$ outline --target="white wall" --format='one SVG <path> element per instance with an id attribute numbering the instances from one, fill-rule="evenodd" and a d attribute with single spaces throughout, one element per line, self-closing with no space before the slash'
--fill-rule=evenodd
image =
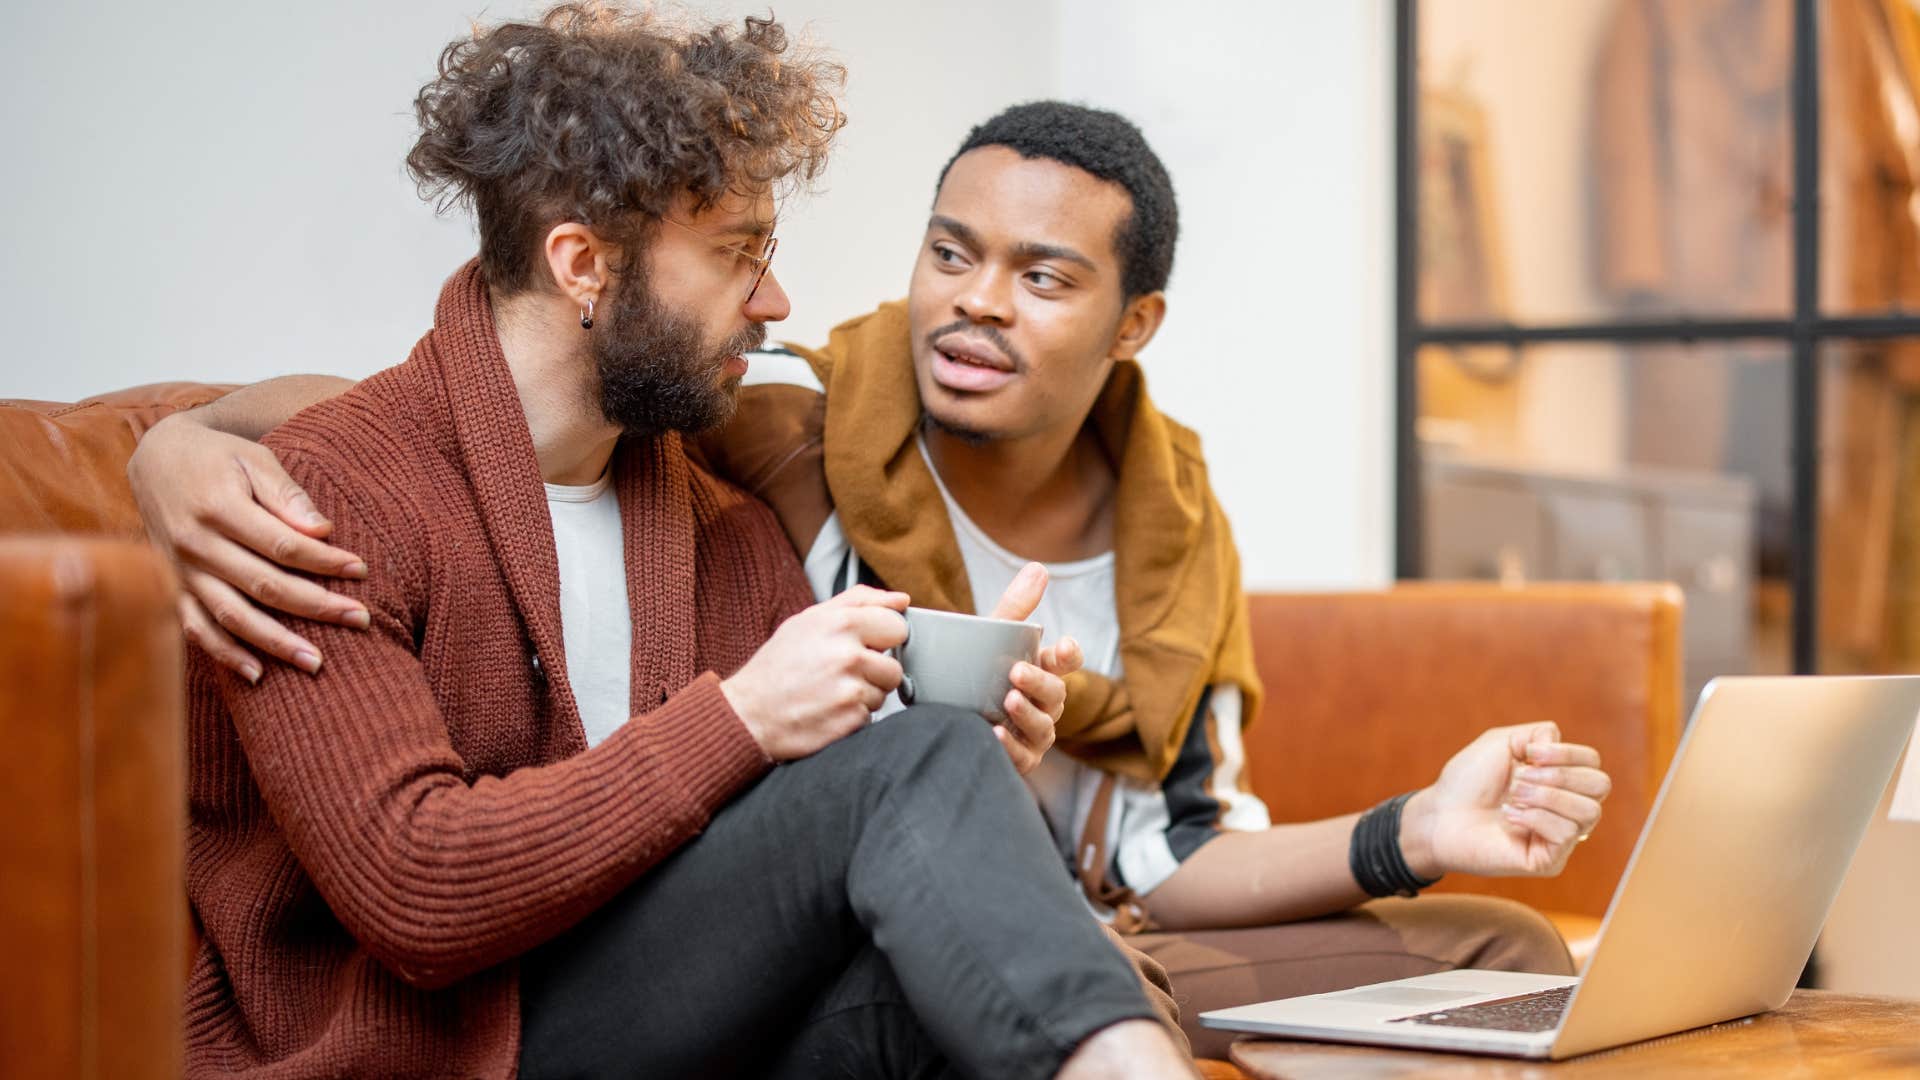
<path id="1" fill-rule="evenodd" d="M 1062 0 L 1059 96 L 1116 109 L 1137 121 L 1168 166 L 1179 197 L 1182 233 L 1169 292 L 1169 321 L 1144 355 L 1151 386 L 1162 408 L 1202 433 L 1214 482 L 1233 521 L 1250 587 L 1343 587 L 1381 584 L 1392 576 L 1392 19 L 1386 0 L 1341 3 L 1234 0 L 1175 10 L 1153 0 Z"/>
<path id="2" fill-rule="evenodd" d="M 5 394 L 60 399 L 160 379 L 246 380 L 302 370 L 360 375 L 397 361 L 429 322 L 436 285 L 473 248 L 469 226 L 457 219 L 438 221 L 414 196 L 400 166 L 413 135 L 410 99 L 431 72 L 439 46 L 462 29 L 466 5 L 454 3 L 385 4 L 364 0 L 321 7 L 202 2 L 161 9 L 131 2 L 9 5 L 0 14 L 0 38 L 13 44 L 0 74 L 0 107 L 14 142 L 0 185 L 0 317 L 7 327 Z"/>
<path id="3" fill-rule="evenodd" d="M 126 2 L 7 6 L 0 14 L 0 39 L 14 44 L 0 74 L 0 113 L 15 141 L 0 182 L 0 318 L 9 328 L 0 395 L 65 400 L 116 387 L 163 379 L 250 380 L 297 370 L 360 376 L 399 361 L 428 324 L 440 282 L 475 250 L 471 225 L 462 213 L 438 220 L 405 178 L 401 162 L 416 133 L 410 105 L 444 45 L 482 12 L 482 0 L 347 0 L 318 7 L 197 1 L 167 10 Z M 812 342 L 838 321 L 903 292 L 938 169 L 971 124 L 1012 102 L 1046 95 L 1051 84 L 1053 10 L 1011 0 L 986 0 L 966 6 L 893 4 L 883 0 L 793 0 L 778 7 L 789 28 L 812 30 L 848 66 L 847 127 L 821 194 L 790 205 L 777 264 L 796 310 L 780 334 Z M 1020 25 L 1023 33 L 969 55 L 964 79 L 926 64 L 926 50 L 959 41 L 982 25 Z M 521 16 L 546 4 L 512 0 L 484 5 L 488 21 Z M 706 1 L 697 7 L 723 17 L 755 7 Z"/>
<path id="4" fill-rule="evenodd" d="M 1154 389 L 1172 414 L 1201 430 L 1254 586 L 1371 584 L 1389 576 L 1391 539 L 1390 17 L 1388 3 L 1216 3 L 1183 15 L 1146 0 L 983 0 L 966 6 L 869 0 L 791 0 L 776 8 L 789 27 L 807 27 L 846 61 L 849 123 L 822 193 L 787 208 L 778 267 L 796 313 L 776 336 L 816 342 L 834 322 L 903 292 L 938 170 L 970 125 L 1013 102 L 1056 94 L 1116 108 L 1140 122 L 1172 169 L 1184 215 L 1168 325 L 1147 356 Z M 360 376 L 399 361 L 429 321 L 439 282 L 474 249 L 465 218 L 438 219 L 416 197 L 400 166 L 415 133 L 410 105 L 442 46 L 480 12 L 479 0 L 347 0 L 319 7 L 191 0 L 158 14 L 149 4 L 97 1 L 0 8 L 0 38 L 14 45 L 0 73 L 0 112 L 14 141 L 0 180 L 0 395 L 63 400 L 158 379 L 248 381 L 299 370 Z M 486 19 L 517 17 L 542 5 L 509 0 L 488 5 Z M 743 7 L 704 0 L 698 6 L 719 16 Z"/>

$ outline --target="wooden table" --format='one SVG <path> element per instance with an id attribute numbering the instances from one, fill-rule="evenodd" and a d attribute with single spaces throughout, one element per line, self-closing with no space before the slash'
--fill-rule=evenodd
<path id="1" fill-rule="evenodd" d="M 1585 1080 L 1681 1075 L 1687 1077 L 1920 1077 L 1920 1001 L 1801 990 L 1779 1011 L 1554 1063 L 1253 1038 L 1234 1043 L 1231 1056 L 1243 1070 L 1263 1080 Z"/>

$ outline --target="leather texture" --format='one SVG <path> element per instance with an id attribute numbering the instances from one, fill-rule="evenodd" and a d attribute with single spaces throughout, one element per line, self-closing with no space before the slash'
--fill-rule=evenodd
<path id="1" fill-rule="evenodd" d="M 1261 714 L 1246 732 L 1251 784 L 1279 821 L 1309 820 L 1351 812 L 1432 782 L 1451 755 L 1488 727 L 1548 720 L 1558 723 L 1565 738 L 1598 747 L 1614 784 L 1602 821 L 1558 877 L 1548 879 L 1448 877 L 1437 889 L 1513 897 L 1547 912 L 1602 917 L 1674 753 L 1679 735 L 1681 593 L 1670 584 L 1542 584 L 1513 588 L 1490 583 L 1410 583 L 1380 592 L 1340 594 L 1256 594 L 1249 597 L 1255 649 L 1267 695 Z"/>
<path id="2" fill-rule="evenodd" d="M 133 538 L 141 535 L 141 525 L 126 477 L 126 467 L 139 435 L 170 413 L 206 403 L 226 393 L 231 387 L 179 382 L 136 387 L 69 404 L 0 399 L 0 534 L 26 532 L 84 533 Z"/>
<path id="3" fill-rule="evenodd" d="M 67 537 L 0 538 L 0 729 L 8 747 L 0 803 L 0 951 L 9 959 L 10 973 L 0 986 L 0 1071 L 11 1077 L 173 1077 L 184 1067 L 181 1014 L 186 947 L 183 667 L 171 572 L 157 553 L 140 543 Z"/>

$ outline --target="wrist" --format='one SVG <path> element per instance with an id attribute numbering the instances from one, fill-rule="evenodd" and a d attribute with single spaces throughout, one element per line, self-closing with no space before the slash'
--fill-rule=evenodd
<path id="1" fill-rule="evenodd" d="M 1407 807 L 1420 792 L 1409 792 L 1389 798 L 1358 817 L 1349 842 L 1348 865 L 1356 883 L 1367 895 L 1375 897 L 1412 897 L 1438 881 L 1438 874 L 1418 872 L 1409 863 L 1403 837 L 1412 836 L 1415 853 L 1424 855 L 1423 862 L 1432 864 L 1430 836 L 1432 830 L 1425 825 L 1434 816 L 1424 808 L 1415 816 L 1410 831 L 1405 824 Z"/>
<path id="2" fill-rule="evenodd" d="M 1422 879 L 1436 879 L 1444 875 L 1447 868 L 1442 865 L 1435 851 L 1434 836 L 1437 815 L 1433 805 L 1433 793 L 1431 788 L 1423 788 L 1413 794 L 1402 808 L 1398 841 L 1402 856 L 1409 870 Z"/>
<path id="3" fill-rule="evenodd" d="M 727 704 L 763 753 L 772 756 L 765 737 L 757 718 L 757 710 L 752 707 L 750 694 L 737 681 L 738 675 L 720 681 L 720 690 Z"/>
<path id="4" fill-rule="evenodd" d="M 217 400 L 193 408 L 181 409 L 170 413 L 155 423 L 149 430 L 178 430 L 188 426 L 210 430 L 218 430 L 209 418 L 208 411 L 218 404 Z"/>

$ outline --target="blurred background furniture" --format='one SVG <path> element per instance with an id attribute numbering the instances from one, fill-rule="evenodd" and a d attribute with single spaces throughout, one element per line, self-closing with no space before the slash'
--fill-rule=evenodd
<path id="1" fill-rule="evenodd" d="M 1533 581 L 1572 582 L 1672 581 L 1683 591 L 1685 614 L 1681 702 L 1692 702 L 1713 674 L 1745 674 L 1753 670 L 1754 542 L 1757 498 L 1752 480 L 1737 474 L 1644 466 L 1604 470 L 1579 470 L 1478 460 L 1429 448 L 1424 460 L 1424 560 L 1428 574 L 1438 580 L 1489 579 L 1513 585 Z"/>
<path id="2" fill-rule="evenodd" d="M 229 388 L 180 383 L 127 390 L 73 405 L 0 400 L 0 536 L 0 598 L 0 737 L 23 752 L 10 761 L 17 779 L 0 787 L 8 829 L 0 833 L 0 945 L 23 962 L 0 986 L 0 1054 L 9 1076 L 172 1076 L 181 1068 L 181 995 L 193 928 L 184 904 L 184 796 L 181 659 L 170 568 L 144 544 L 124 470 L 139 434 L 169 412 L 213 400 Z M 1255 646 L 1269 697 L 1247 737 L 1251 783 L 1283 821 L 1342 814 L 1431 781 L 1447 758 L 1485 727 L 1551 718 L 1571 737 L 1600 747 L 1617 784 L 1603 824 L 1559 878 L 1542 881 L 1450 879 L 1440 887 L 1510 896 L 1547 911 L 1580 954 L 1589 944 L 1675 746 L 1679 725 L 1680 591 L 1673 586 L 1632 584 L 1531 585 L 1421 584 L 1350 594 L 1254 594 L 1250 599 Z M 1227 1062 L 1206 1062 L 1208 1077 L 1238 1076 Z"/>

